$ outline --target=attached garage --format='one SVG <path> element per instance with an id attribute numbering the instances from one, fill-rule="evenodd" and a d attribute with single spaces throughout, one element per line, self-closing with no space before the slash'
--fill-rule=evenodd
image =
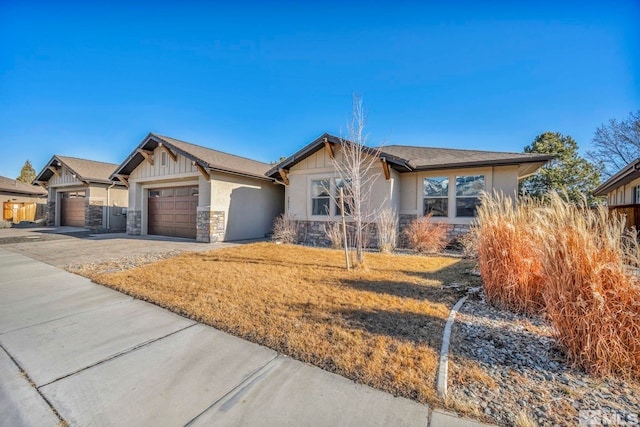
<path id="1" fill-rule="evenodd" d="M 60 193 L 60 225 L 62 226 L 85 227 L 86 197 L 86 191 L 77 191 L 75 192 L 64 192 Z"/>
<path id="2" fill-rule="evenodd" d="M 190 238 L 195 239 L 197 232 L 197 221 L 196 223 L 198 200 L 198 186 L 182 187 L 154 189 L 149 190 L 148 205 L 148 234 Z"/>

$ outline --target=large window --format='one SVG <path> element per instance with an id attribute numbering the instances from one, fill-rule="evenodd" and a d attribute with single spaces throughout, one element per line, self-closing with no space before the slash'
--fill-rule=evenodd
<path id="1" fill-rule="evenodd" d="M 472 176 L 456 176 L 456 217 L 474 217 L 480 200 L 480 194 L 485 188 L 485 179 L 483 175 L 476 175 Z"/>
<path id="2" fill-rule="evenodd" d="M 322 179 L 318 180 L 312 180 L 311 183 L 312 215 L 329 215 L 330 201 L 330 183 L 329 179 Z"/>
<path id="3" fill-rule="evenodd" d="M 425 178 L 423 184 L 424 199 L 423 214 L 425 215 L 432 213 L 434 217 L 448 217 L 448 207 L 449 177 L 435 177 L 433 178 Z"/>

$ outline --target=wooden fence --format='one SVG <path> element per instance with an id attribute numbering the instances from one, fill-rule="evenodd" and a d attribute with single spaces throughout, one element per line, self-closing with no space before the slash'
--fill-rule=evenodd
<path id="1" fill-rule="evenodd" d="M 634 227 L 638 230 L 640 230 L 640 204 L 628 204 L 630 205 L 609 206 L 609 212 L 616 215 L 626 217 L 626 228 Z"/>
<path id="2" fill-rule="evenodd" d="M 21 221 L 35 221 L 37 207 L 35 202 L 27 203 L 7 202 L 3 202 L 3 220 L 18 223 Z"/>

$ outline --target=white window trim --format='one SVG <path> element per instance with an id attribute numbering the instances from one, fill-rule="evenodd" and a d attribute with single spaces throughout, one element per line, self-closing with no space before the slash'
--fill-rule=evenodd
<path id="1" fill-rule="evenodd" d="M 456 198 L 455 185 L 457 176 L 466 176 L 483 175 L 485 179 L 485 191 L 490 191 L 493 187 L 493 167 L 486 168 L 451 169 L 443 170 L 437 170 L 425 172 L 418 174 L 418 182 L 416 187 L 417 201 L 417 212 L 419 217 L 424 216 L 424 197 L 423 184 L 425 178 L 449 177 L 448 212 L 448 217 L 433 217 L 433 220 L 450 224 L 468 225 L 476 221 L 476 217 L 456 217 Z"/>

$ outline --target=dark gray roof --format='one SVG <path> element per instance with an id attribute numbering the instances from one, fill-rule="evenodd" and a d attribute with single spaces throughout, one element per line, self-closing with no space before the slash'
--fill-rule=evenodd
<path id="1" fill-rule="evenodd" d="M 256 178 L 265 180 L 269 180 L 264 174 L 270 167 L 268 164 L 205 147 L 168 137 L 151 133 L 149 133 L 138 146 L 112 174 L 111 179 L 115 181 L 117 174 L 130 175 L 133 171 L 145 158 L 137 151 L 138 149 L 153 150 L 161 143 L 186 157 L 191 160 L 197 162 L 202 166 L 211 170 Z"/>
<path id="2" fill-rule="evenodd" d="M 640 178 L 640 158 L 638 158 L 628 164 L 594 190 L 594 196 L 604 196 L 623 185 L 625 185 L 636 179 Z"/>
<path id="3" fill-rule="evenodd" d="M 441 169 L 449 167 L 461 167 L 507 165 L 527 163 L 545 162 L 552 159 L 554 156 L 528 153 L 499 152 L 489 151 L 457 149 L 395 145 L 382 147 L 383 152 L 406 160 L 411 167 L 416 170 Z"/>
<path id="4" fill-rule="evenodd" d="M 76 176 L 78 180 L 90 183 L 111 183 L 109 178 L 115 169 L 117 165 L 115 164 L 91 160 L 59 155 L 54 155 L 37 176 L 35 181 L 48 181 L 54 174 L 48 167 L 53 166 L 63 165 Z"/>
<path id="5" fill-rule="evenodd" d="M 425 170 L 439 170 L 451 168 L 465 168 L 486 166 L 519 165 L 518 173 L 520 177 L 527 176 L 533 173 L 546 162 L 554 158 L 554 156 L 537 154 L 454 149 L 396 145 L 377 148 L 365 148 L 385 159 L 394 169 L 401 173 L 406 172 Z M 269 170 L 266 174 L 274 178 L 279 178 L 278 170 L 283 169 L 287 170 L 302 160 L 319 150 L 323 147 L 325 138 L 332 144 L 340 144 L 342 140 L 338 137 L 326 133 L 321 136 Z"/>
<path id="6" fill-rule="evenodd" d="M 20 181 L 1 176 L 0 177 L 0 192 L 14 194 L 18 195 L 33 196 L 47 196 L 47 191 L 41 187 L 28 184 L 24 183 Z"/>

